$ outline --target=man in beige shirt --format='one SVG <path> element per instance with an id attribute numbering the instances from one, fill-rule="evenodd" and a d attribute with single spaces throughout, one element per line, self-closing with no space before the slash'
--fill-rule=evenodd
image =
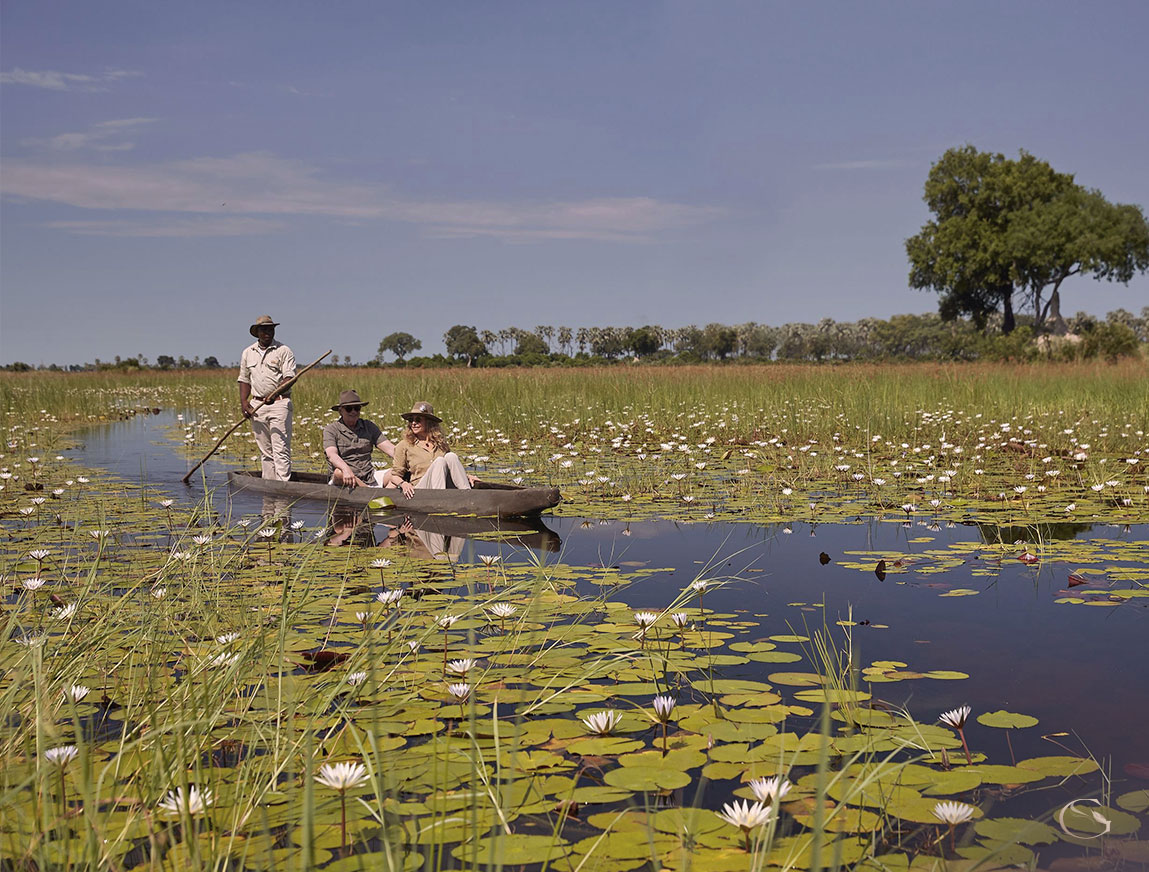
<path id="1" fill-rule="evenodd" d="M 295 357 L 289 347 L 275 340 L 275 327 L 279 325 L 268 315 L 262 315 L 249 328 L 250 334 L 258 340 L 242 352 L 238 379 L 241 411 L 243 415 L 251 420 L 253 435 L 260 450 L 262 475 L 263 479 L 287 481 L 291 478 L 292 403 L 289 395 L 280 395 L 269 401 L 264 401 L 280 384 L 293 378 L 296 373 Z M 258 401 L 262 404 L 253 407 L 252 400 Z"/>

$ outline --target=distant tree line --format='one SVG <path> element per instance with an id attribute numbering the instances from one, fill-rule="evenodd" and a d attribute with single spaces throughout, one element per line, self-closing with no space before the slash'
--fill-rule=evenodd
<path id="1" fill-rule="evenodd" d="M 623 362 L 672 365 L 705 363 L 890 361 L 1067 360 L 1137 356 L 1149 346 L 1149 307 L 1143 307 L 1139 316 L 1120 308 L 1101 319 L 1082 311 L 1065 321 L 1068 333 L 1062 337 L 1039 333 L 1028 316 L 1019 316 L 1014 332 L 1001 333 L 1001 313 L 990 314 L 984 328 L 971 319 L 944 320 L 939 314 L 897 315 L 887 319 L 868 318 L 844 323 L 826 317 L 816 323 L 788 323 L 778 327 L 751 322 L 735 325 L 711 324 L 668 329 L 654 324 L 637 327 L 566 327 L 536 326 L 532 331 L 512 326 L 496 331 L 455 324 L 443 337 L 447 354 L 408 357 L 423 346 L 412 334 L 391 334 L 381 341 L 376 357 L 364 364 L 354 364 L 350 355 L 333 355 L 329 366 L 483 367 L 600 365 Z M 55 364 L 37 367 L 18 361 L 0 368 L 9 371 L 171 370 L 221 367 L 216 357 L 194 358 L 159 356 L 151 366 L 143 355 L 62 367 Z"/>
<path id="2" fill-rule="evenodd" d="M 385 366 L 385 354 L 395 355 L 391 366 L 437 367 L 442 366 L 541 366 L 602 364 L 625 360 L 672 364 L 732 361 L 754 362 L 777 361 L 805 362 L 907 360 L 996 360 L 1113 358 L 1138 354 L 1149 339 L 1149 306 L 1139 316 L 1119 308 L 1102 320 L 1082 311 L 1066 321 L 1067 336 L 1039 336 L 1029 318 L 1020 315 L 1018 327 L 1008 335 L 1001 332 L 1000 314 L 988 317 L 984 328 L 971 319 L 945 320 L 938 314 L 898 315 L 887 320 L 872 318 L 842 323 L 826 317 L 817 323 L 790 323 L 777 327 L 750 322 L 732 326 L 715 323 L 674 328 L 649 325 L 638 327 L 566 327 L 536 326 L 532 331 L 512 326 L 496 331 L 456 324 L 442 337 L 447 353 L 424 357 L 407 357 L 422 344 L 408 333 L 401 342 L 393 342 L 394 333 L 382 340 L 377 356 L 367 366 Z"/>

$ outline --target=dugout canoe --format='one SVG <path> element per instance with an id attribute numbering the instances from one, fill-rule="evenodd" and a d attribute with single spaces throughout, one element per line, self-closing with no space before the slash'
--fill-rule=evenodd
<path id="1" fill-rule="evenodd" d="M 396 488 L 359 487 L 352 489 L 330 485 L 326 474 L 293 472 L 289 481 L 263 480 L 259 471 L 237 470 L 228 472 L 228 482 L 232 490 L 297 500 L 315 500 L 330 504 L 366 508 L 375 501 L 383 501 L 371 507 L 418 513 L 498 518 L 511 518 L 537 515 L 559 503 L 562 498 L 557 488 L 525 487 L 489 482 L 479 482 L 471 489 L 438 489 L 417 490 L 409 500 Z"/>

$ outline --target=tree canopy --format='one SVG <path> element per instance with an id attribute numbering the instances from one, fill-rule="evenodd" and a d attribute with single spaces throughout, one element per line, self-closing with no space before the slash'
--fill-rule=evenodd
<path id="1" fill-rule="evenodd" d="M 397 359 L 402 360 L 410 353 L 422 349 L 422 342 L 414 336 L 406 332 L 394 332 L 384 337 L 381 341 L 378 348 L 377 359 L 381 361 L 383 356 L 387 352 L 393 353 Z"/>
<path id="2" fill-rule="evenodd" d="M 457 359 L 466 359 L 468 367 L 472 365 L 477 357 L 487 353 L 487 348 L 473 326 L 455 325 L 446 332 L 443 338 L 448 354 Z"/>
<path id="3" fill-rule="evenodd" d="M 1003 311 L 1002 332 L 1011 332 L 1015 325 L 1015 306 L 1032 309 L 1036 328 L 1040 329 L 1049 321 L 1054 329 L 1064 328 L 1060 313 L 1060 285 L 1070 275 L 1091 273 L 1095 278 L 1127 283 L 1135 273 L 1149 268 L 1149 227 L 1139 206 L 1109 203 L 1100 192 L 1077 185 L 1072 175 L 1059 172 L 1023 150 L 1015 160 L 967 146 L 950 149 L 932 166 L 925 184 L 924 199 L 935 217 L 906 242 L 911 286 L 940 293 L 939 312 L 947 321 L 967 314 L 982 327 L 991 313 Z"/>

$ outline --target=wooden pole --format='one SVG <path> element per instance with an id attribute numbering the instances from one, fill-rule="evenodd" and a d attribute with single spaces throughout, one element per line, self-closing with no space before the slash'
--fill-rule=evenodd
<path id="1" fill-rule="evenodd" d="M 295 376 L 277 387 L 261 401 L 257 400 L 252 407 L 254 411 L 268 402 L 273 400 L 290 387 L 305 373 L 317 365 L 326 357 L 332 353 L 331 348 L 317 359 L 297 372 Z M 184 484 L 188 484 L 191 476 L 219 449 L 226 439 L 236 431 L 247 419 L 245 415 L 222 436 L 208 453 L 190 470 L 181 479 Z"/>

